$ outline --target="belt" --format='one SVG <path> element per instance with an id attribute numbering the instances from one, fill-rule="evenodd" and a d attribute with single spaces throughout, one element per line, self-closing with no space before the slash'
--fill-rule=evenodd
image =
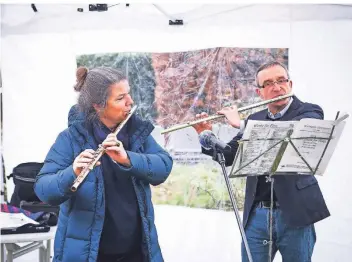
<path id="1" fill-rule="evenodd" d="M 270 208 L 271 206 L 271 201 L 259 201 L 261 202 L 256 202 L 256 206 L 260 208 Z M 279 208 L 280 205 L 279 204 L 277 201 L 273 201 L 273 208 Z"/>

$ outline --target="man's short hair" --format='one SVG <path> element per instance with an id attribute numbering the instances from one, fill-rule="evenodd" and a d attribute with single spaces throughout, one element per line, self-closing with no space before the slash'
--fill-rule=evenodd
<path id="1" fill-rule="evenodd" d="M 259 72 L 271 67 L 276 66 L 281 66 L 286 72 L 289 80 L 290 78 L 289 72 L 287 68 L 284 64 L 283 64 L 277 61 L 272 61 L 265 63 L 260 66 L 257 70 L 255 76 L 255 82 L 258 88 L 259 86 L 258 78 L 257 77 Z"/>

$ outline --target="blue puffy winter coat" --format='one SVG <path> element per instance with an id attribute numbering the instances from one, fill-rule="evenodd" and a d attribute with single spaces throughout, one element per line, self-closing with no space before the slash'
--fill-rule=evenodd
<path id="1" fill-rule="evenodd" d="M 103 175 L 101 166 L 97 166 L 92 170 L 76 192 L 71 192 L 70 188 L 76 177 L 73 170 L 72 164 L 74 160 L 83 150 L 88 149 L 96 150 L 98 146 L 88 130 L 84 121 L 74 121 L 69 128 L 60 133 L 45 160 L 44 165 L 39 174 L 34 187 L 37 195 L 42 201 L 54 205 L 60 205 L 60 212 L 54 247 L 54 261 L 77 262 L 83 261 L 96 262 L 98 253 L 100 238 L 103 229 L 105 208 Z M 163 183 L 171 172 L 173 161 L 169 154 L 159 146 L 150 134 L 154 127 L 151 123 L 144 121 L 133 115 L 130 120 L 130 146 L 131 150 L 127 152 L 132 165 L 129 169 L 119 165 L 120 172 L 131 176 L 138 202 L 141 217 L 143 232 L 143 240 L 142 247 L 148 256 L 150 262 L 159 262 L 163 260 L 154 223 L 154 212 L 151 200 L 151 193 L 150 184 L 155 185 Z"/>

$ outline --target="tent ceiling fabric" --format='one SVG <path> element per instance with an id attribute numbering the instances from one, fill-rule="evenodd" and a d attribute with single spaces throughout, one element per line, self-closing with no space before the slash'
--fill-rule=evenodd
<path id="1" fill-rule="evenodd" d="M 1 10 L 2 35 L 37 33 L 48 33 L 105 29 L 103 30 L 126 28 L 144 29 L 152 26 L 154 30 L 160 29 L 171 28 L 168 24 L 169 19 L 184 19 L 184 26 L 207 26 L 212 25 L 213 19 L 221 15 L 221 22 L 217 19 L 215 26 L 230 27 L 240 24 L 251 24 L 261 22 L 280 22 L 324 20 L 352 20 L 352 5 L 341 5 L 325 4 L 315 5 L 311 4 L 307 5 L 261 5 L 257 4 L 247 5 L 225 5 L 173 4 L 132 4 L 128 7 L 124 4 L 119 4 L 111 7 L 105 12 L 88 12 L 88 4 L 35 4 L 38 12 L 34 12 L 30 4 L 3 4 Z M 76 8 L 83 8 L 85 12 L 78 12 Z"/>

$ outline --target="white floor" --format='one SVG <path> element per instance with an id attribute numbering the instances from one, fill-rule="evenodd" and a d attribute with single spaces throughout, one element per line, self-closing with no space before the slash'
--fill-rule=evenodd
<path id="1" fill-rule="evenodd" d="M 159 236 L 159 240 L 165 260 L 167 262 L 241 262 L 240 249 L 241 238 L 234 212 L 228 212 L 172 206 L 155 206 L 156 223 Z M 352 219 L 341 221 L 337 221 L 330 218 L 316 224 L 317 234 L 317 242 L 314 253 L 313 261 L 324 262 L 347 262 L 352 261 L 350 257 L 352 254 L 352 227 L 349 226 Z M 38 261 L 38 251 L 33 251 L 25 256 L 15 259 L 16 262 L 33 262 Z M 274 260 L 275 262 L 282 261 L 279 253 Z"/>

